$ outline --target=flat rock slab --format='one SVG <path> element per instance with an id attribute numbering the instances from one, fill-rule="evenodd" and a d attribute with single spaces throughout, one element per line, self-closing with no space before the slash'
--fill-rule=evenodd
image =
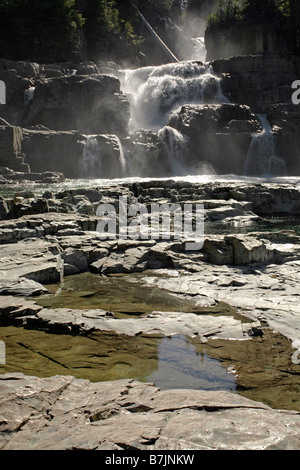
<path id="1" fill-rule="evenodd" d="M 257 323 L 244 323 L 230 316 L 199 315 L 194 313 L 172 312 L 153 312 L 149 315 L 137 318 L 118 319 L 111 313 L 101 309 L 87 310 L 61 308 L 53 309 L 43 308 L 34 302 L 23 299 L 17 299 L 12 296 L 1 296 L 0 317 L 4 317 L 8 322 L 33 328 L 42 328 L 54 332 L 64 332 L 84 334 L 100 331 L 111 331 L 128 336 L 147 335 L 169 336 L 176 335 L 185 335 L 191 337 L 197 336 L 200 340 L 205 341 L 208 337 L 241 340 L 250 338 L 258 327 Z"/>
<path id="2" fill-rule="evenodd" d="M 300 450 L 300 414 L 292 411 L 274 410 L 262 404 L 229 392 L 182 390 L 161 391 L 152 385 L 130 380 L 94 383 L 69 376 L 56 376 L 48 378 L 38 378 L 15 373 L 0 375 L 0 449 L 5 450 L 119 450 L 127 449 L 158 450 Z"/>
<path id="3" fill-rule="evenodd" d="M 10 322 L 14 323 L 14 318 L 18 318 L 22 317 L 26 318 L 29 315 L 34 315 L 43 308 L 33 301 L 26 301 L 25 299 L 12 296 L 1 296 L 0 309 L 0 319 L 4 318 L 9 319 Z"/>
<path id="4" fill-rule="evenodd" d="M 300 313 L 299 298 L 299 260 L 287 262 L 281 265 L 274 264 L 266 265 L 255 264 L 249 267 L 223 266 L 217 266 L 206 263 L 201 266 L 198 273 L 178 273 L 178 277 L 172 276 L 173 271 L 164 271 L 165 276 L 146 276 L 142 279 L 147 285 L 165 289 L 175 294 L 192 298 L 200 305 L 213 298 L 216 302 L 224 302 L 248 316 L 266 322 L 274 330 L 279 332 L 294 342 L 300 340 L 300 330 L 299 317 Z"/>
<path id="5" fill-rule="evenodd" d="M 0 279 L 0 295 L 31 296 L 38 296 L 49 293 L 48 289 L 39 283 L 35 281 L 21 277 L 16 279 Z"/>

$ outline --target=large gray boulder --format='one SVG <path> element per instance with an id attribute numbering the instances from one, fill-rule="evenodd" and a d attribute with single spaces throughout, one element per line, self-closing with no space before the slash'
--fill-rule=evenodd
<path id="1" fill-rule="evenodd" d="M 129 164 L 128 172 L 137 177 L 163 177 L 172 175 L 166 151 L 162 142 L 159 137 L 155 132 L 147 130 L 139 130 L 123 139 L 125 149 L 126 147 Z"/>
<path id="2" fill-rule="evenodd" d="M 27 62 L 15 62 L 4 59 L 0 59 L 0 79 L 5 83 L 6 89 L 6 104 L 1 107 L 1 117 L 5 119 L 12 124 L 20 126 L 24 117 L 25 107 L 24 98 L 26 90 L 33 86 L 34 83 L 33 78 L 37 75 L 38 65 Z"/>
<path id="3" fill-rule="evenodd" d="M 54 131 L 41 126 L 33 126 L 32 128 L 24 129 L 23 132 L 22 150 L 30 164 L 31 170 L 35 172 L 54 171 L 63 173 L 68 178 L 110 178 L 123 176 L 120 159 L 120 154 L 122 150 L 120 141 L 115 135 L 107 134 L 97 134 L 90 136 L 82 134 L 75 130 L 65 131 Z"/>
<path id="4" fill-rule="evenodd" d="M 280 103 L 290 103 L 293 90 L 291 88 L 293 81 L 299 79 L 299 58 L 288 54 L 282 55 L 274 53 L 268 54 L 240 55 L 223 59 L 219 59 L 212 61 L 212 67 L 217 74 L 223 75 L 222 86 L 223 91 L 230 100 L 232 102 L 249 105 L 255 112 L 261 113 L 265 113 L 270 106 Z"/>
<path id="5" fill-rule="evenodd" d="M 28 173 L 30 169 L 29 165 L 24 161 L 24 155 L 21 153 L 22 149 L 22 145 L 23 133 L 21 128 L 16 126 L 6 125 L 1 125 L 0 121 L 0 167 L 7 167 L 11 169 Z"/>
<path id="6" fill-rule="evenodd" d="M 88 77 L 76 75 L 59 77 L 37 81 L 35 86 L 34 97 L 30 105 L 24 122 L 26 126 L 41 124 L 53 130 L 76 130 L 85 134 L 98 134 L 102 133 L 123 134 L 127 133 L 129 117 L 129 104 L 127 98 L 120 92 L 120 83 L 118 79 L 109 75 L 94 74 Z"/>
<path id="7" fill-rule="evenodd" d="M 252 138 L 253 134 L 261 130 L 261 126 L 256 115 L 252 113 L 251 109 L 247 106 L 227 103 L 217 104 L 185 105 L 180 108 L 177 112 L 172 114 L 169 121 L 169 125 L 177 130 L 188 138 L 188 150 L 186 153 L 188 162 L 196 166 L 201 162 L 211 165 L 217 174 L 226 174 L 230 173 L 239 174 L 244 174 L 244 169 L 245 161 Z"/>

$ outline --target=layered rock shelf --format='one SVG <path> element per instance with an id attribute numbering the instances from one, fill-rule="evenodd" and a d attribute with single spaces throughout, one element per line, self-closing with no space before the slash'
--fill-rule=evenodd
<path id="1" fill-rule="evenodd" d="M 2 429 L 1 448 L 8 450 L 107 450 L 206 450 L 284 450 L 299 449 L 299 413 L 276 411 L 262 404 L 225 392 L 207 392 L 183 390 L 160 391 L 151 384 L 144 384 L 131 380 L 126 380 L 94 384 L 84 380 L 76 380 L 69 376 L 59 376 L 47 379 L 40 379 L 19 374 L 5 374 L 0 377 Z"/>
<path id="2" fill-rule="evenodd" d="M 21 172 L 62 172 L 67 178 L 90 177 L 107 178 L 127 176 L 154 177 L 172 176 L 174 170 L 170 164 L 170 152 L 168 140 L 162 140 L 157 132 L 143 124 L 134 133 L 130 131 L 132 104 L 131 92 L 124 92 L 126 73 L 115 64 L 108 66 L 102 63 L 62 64 L 43 65 L 26 62 L 15 62 L 2 59 L 0 63 L 0 77 L 7 85 L 7 103 L 2 111 L 0 125 L 1 166 Z M 299 175 L 298 146 L 299 113 L 297 106 L 292 104 L 292 84 L 298 77 L 299 64 L 295 57 L 257 54 L 213 61 L 209 66 L 206 79 L 195 86 L 190 79 L 190 89 L 178 89 L 168 88 L 168 81 L 162 82 L 161 97 L 167 101 L 158 105 L 157 112 L 162 113 L 176 111 L 175 115 L 170 115 L 165 124 L 180 132 L 188 142 L 184 157 L 184 171 L 200 173 L 205 168 L 214 173 L 244 174 L 246 157 L 253 137 L 262 130 L 258 115 L 263 113 L 270 123 L 278 153 L 285 162 L 287 175 Z M 188 80 L 193 68 L 198 70 L 195 80 L 201 76 L 200 62 L 180 62 L 181 74 Z M 151 95 L 151 80 L 148 94 L 140 104 L 140 108 L 146 108 L 156 97 Z M 120 156 L 126 153 L 127 167 L 125 173 L 120 166 Z M 135 92 L 140 85 L 143 78 L 142 74 L 131 84 Z M 176 79 L 178 72 L 161 68 L 161 72 Z M 84 151 L 91 153 L 91 165 L 85 167 Z M 91 136 L 94 140 L 89 148 Z"/>
<path id="3" fill-rule="evenodd" d="M 87 336 L 97 333 L 115 333 L 129 338 L 146 337 L 162 338 L 183 335 L 204 344 L 208 341 L 249 341 L 264 335 L 266 326 L 286 338 L 293 353 L 300 338 L 298 297 L 299 237 L 293 230 L 263 231 L 250 230 L 268 214 L 299 215 L 300 189 L 289 185 L 262 186 L 254 184 L 237 185 L 233 183 L 193 184 L 170 181 L 161 186 L 159 181 L 134 183 L 100 188 L 63 190 L 59 193 L 42 195 L 24 194 L 12 199 L 1 199 L 7 210 L 0 225 L 1 249 L 0 293 L 1 297 L 0 317 L 2 324 L 59 334 Z M 152 385 L 131 381 L 93 383 L 68 377 L 36 378 L 10 372 L 1 376 L 2 414 L 2 448 L 66 449 L 73 448 L 122 449 L 127 448 L 146 449 L 272 449 L 299 448 L 298 425 L 298 412 L 274 410 L 264 404 L 227 392 L 204 392 L 188 390 L 160 391 Z M 185 251 L 185 240 L 99 240 L 96 211 L 101 202 L 109 202 L 117 206 L 119 195 L 127 196 L 129 202 L 185 203 L 189 201 L 205 204 L 207 224 L 221 223 L 229 234 L 206 233 L 203 248 L 199 251 Z M 178 302 L 193 301 L 199 312 L 154 311 L 141 317 L 121 319 L 113 311 L 99 308 L 44 308 L 38 299 L 51 296 L 48 285 L 61 282 L 60 258 L 64 261 L 64 277 L 89 271 L 102 276 L 139 274 L 140 288 L 157 288 L 170 293 Z M 203 412 L 210 431 L 215 430 L 207 442 L 202 424 L 194 425 L 192 434 L 184 430 L 185 419 L 190 430 L 190 419 L 203 423 Z M 18 398 L 30 385 L 33 396 L 40 397 L 33 410 L 27 399 Z M 67 403 L 71 421 L 67 421 L 64 411 L 64 425 L 55 410 Z M 45 406 L 47 400 L 50 418 L 44 423 L 39 411 Z M 182 432 L 173 434 L 173 419 L 180 420 Z M 229 440 L 224 434 L 229 419 L 234 430 Z M 101 396 L 101 403 L 91 405 L 89 389 L 95 398 Z M 232 317 L 222 304 L 234 309 L 241 317 Z M 123 389 L 134 395 L 135 399 L 125 396 L 127 405 L 123 406 Z M 251 428 L 257 440 L 249 442 L 246 438 Z M 85 404 L 80 405 L 80 390 L 84 390 Z M 75 429 L 72 423 L 75 407 L 77 415 Z M 135 430 L 128 438 L 128 424 Z M 235 223 L 235 233 L 230 230 L 231 223 Z M 152 416 L 155 421 L 155 430 L 151 428 Z M 290 367 L 297 368 L 289 357 Z M 104 390 L 110 390 L 107 400 Z M 10 405 L 5 405 L 8 394 Z M 214 307 L 220 312 L 214 316 Z M 51 395 L 47 398 L 43 390 Z"/>
<path id="4" fill-rule="evenodd" d="M 88 362 L 94 355 L 103 367 L 105 357 L 114 367 L 111 380 L 93 381 L 74 376 L 81 368 L 67 363 L 70 358 L 55 359 L 51 354 L 35 350 L 29 341 L 16 340 L 16 346 L 53 365 L 51 378 L 37 367 L 36 377 L 28 368 L 23 370 L 7 355 L 7 364 L 0 364 L 0 449 L 199 450 L 300 449 L 299 402 L 294 391 L 299 373 L 300 326 L 299 321 L 300 212 L 299 159 L 299 111 L 290 104 L 290 86 L 298 71 L 297 59 L 258 55 L 221 59 L 205 65 L 198 61 L 166 65 L 158 70 L 140 69 L 132 82 L 138 89 L 148 75 L 150 86 L 139 104 L 143 112 L 146 104 L 159 122 L 159 128 L 134 128 L 133 112 L 137 97 L 124 92 L 127 76 L 116 64 L 89 63 L 41 64 L 0 60 L 0 79 L 7 82 L 7 106 L 0 110 L 0 324 L 10 341 L 18 333 L 88 339 Z M 130 370 L 129 361 L 149 360 L 153 370 L 158 356 L 156 340 L 188 337 L 204 361 L 206 344 L 214 350 L 214 357 L 237 384 L 234 390 L 159 389 L 155 383 L 142 382 L 127 375 L 119 381 L 118 370 Z M 187 250 L 188 237 L 144 237 L 133 223 L 126 237 L 101 237 L 98 228 L 104 218 L 97 211 L 101 203 L 117 211 L 121 196 L 130 205 L 174 205 L 177 212 L 197 204 L 204 208 L 204 240 L 199 249 Z M 130 302 L 119 309 L 100 293 L 93 304 L 94 290 L 90 287 L 69 306 L 64 281 L 89 274 L 100 280 L 117 282 L 110 288 L 123 303 L 122 282 L 126 282 L 155 300 L 146 309 L 139 305 L 130 309 Z M 273 153 L 266 156 L 286 170 L 273 180 L 268 175 L 250 180 L 244 177 L 247 160 L 254 143 L 261 144 L 259 136 L 271 137 Z M 252 366 L 257 350 L 252 353 L 250 371 L 245 371 L 248 344 L 259 346 L 263 342 L 272 351 L 276 350 L 278 372 L 271 373 L 267 365 Z M 129 357 L 110 362 L 114 348 L 120 353 L 122 341 L 131 346 Z M 100 343 L 105 334 L 115 343 L 95 354 L 90 344 Z M 208 182 L 194 182 L 183 175 L 203 173 L 205 168 L 211 174 Z M 266 403 L 268 392 L 275 382 L 274 374 L 279 383 L 270 406 Z M 261 401 L 242 396 L 262 387 Z M 157 79 L 163 100 L 154 101 L 153 86 Z M 147 341 L 148 352 L 145 359 L 139 340 Z M 245 344 L 240 360 L 234 347 Z M 173 80 L 177 83 L 175 92 L 167 88 Z M 169 297 L 171 309 L 159 299 Z M 235 174 L 218 180 L 216 174 Z M 116 230 L 123 223 L 117 213 Z M 128 216 L 129 225 L 136 220 L 132 214 Z M 283 71 L 278 81 L 278 63 Z"/>

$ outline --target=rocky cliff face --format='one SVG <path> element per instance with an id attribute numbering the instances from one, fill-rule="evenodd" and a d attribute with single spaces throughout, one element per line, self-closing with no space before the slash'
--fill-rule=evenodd
<path id="1" fill-rule="evenodd" d="M 205 39 L 207 51 L 207 61 L 243 55 L 250 55 L 263 53 L 272 54 L 286 54 L 291 52 L 291 39 L 289 36 L 289 32 L 279 21 L 270 21 L 266 26 L 266 22 L 245 22 L 236 24 L 226 28 L 208 29 L 205 34 Z"/>
<path id="2" fill-rule="evenodd" d="M 199 161 L 212 166 L 218 174 L 224 174 L 228 172 L 228 162 L 230 158 L 230 168 L 233 173 L 238 174 L 243 174 L 244 170 L 245 158 L 251 142 L 252 136 L 255 133 L 261 131 L 261 127 L 256 115 L 252 113 L 249 107 L 244 105 L 229 104 L 196 105 L 189 105 L 181 107 L 178 113 L 172 115 L 169 124 L 188 137 L 188 158 L 192 165 L 198 166 Z"/>
<path id="3" fill-rule="evenodd" d="M 285 160 L 287 167 L 287 175 L 300 175 L 299 150 L 300 140 L 300 107 L 292 103 L 292 83 L 300 77 L 300 61 L 298 57 L 291 55 L 282 56 L 277 54 L 267 55 L 259 54 L 216 60 L 211 63 L 217 73 L 223 75 L 222 86 L 224 92 L 232 102 L 248 105 L 255 114 L 264 114 L 270 123 L 278 152 Z"/>
<path id="4" fill-rule="evenodd" d="M 93 74 L 88 76 L 75 75 L 68 77 L 51 78 L 44 81 L 38 81 L 35 86 L 34 97 L 28 108 L 24 122 L 25 126 L 41 124 L 51 129 L 60 131 L 75 129 L 85 134 L 112 133 L 126 134 L 129 117 L 129 110 L 127 98 L 121 94 L 119 81 L 116 77 L 100 74 Z"/>
<path id="5" fill-rule="evenodd" d="M 266 54 L 258 54 L 254 55 L 246 55 L 211 61 L 216 74 L 223 75 L 222 85 L 224 94 L 229 97 L 230 101 L 241 104 L 248 104 L 256 113 L 266 113 L 269 107 L 279 103 L 291 103 L 292 90 L 291 88 L 293 81 L 298 79 L 300 75 L 300 59 L 294 55 Z"/>
<path id="6" fill-rule="evenodd" d="M 123 80 L 123 72 L 114 64 L 95 63 L 42 65 L 24 62 L 0 61 L 0 79 L 7 80 L 7 104 L 1 107 L 2 116 L 6 119 L 0 127 L 1 135 L 1 166 L 21 171 L 40 172 L 44 171 L 61 172 L 69 177 L 160 176 L 174 176 L 176 153 L 181 151 L 183 162 L 188 168 L 201 173 L 203 169 L 220 174 L 228 173 L 243 174 L 245 170 L 245 163 L 252 140 L 258 133 L 263 131 L 259 115 L 264 114 L 270 125 L 270 130 L 277 152 L 285 161 L 287 174 L 300 175 L 300 168 L 298 152 L 299 142 L 300 111 L 291 101 L 292 92 L 291 85 L 300 71 L 300 60 L 294 56 L 266 55 L 257 54 L 216 60 L 211 63 L 211 68 L 203 71 L 199 63 L 181 63 L 154 69 L 140 69 L 132 82 L 139 91 L 134 105 L 129 92 L 121 92 L 120 80 Z M 137 128 L 135 134 L 129 131 L 133 111 L 144 117 L 145 122 L 165 118 L 167 127 L 159 133 L 156 129 Z"/>

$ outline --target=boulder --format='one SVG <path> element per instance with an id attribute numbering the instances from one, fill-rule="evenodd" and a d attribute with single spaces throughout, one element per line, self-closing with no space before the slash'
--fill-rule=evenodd
<path id="1" fill-rule="evenodd" d="M 121 149 L 119 139 L 114 135 L 106 135 L 98 134 L 89 136 L 81 134 L 77 131 L 55 131 L 37 127 L 22 130 L 24 135 L 22 149 L 33 172 L 62 172 L 66 178 L 110 178 L 123 176 L 120 158 Z"/>
<path id="2" fill-rule="evenodd" d="M 159 177 L 168 176 L 171 172 L 170 165 L 165 148 L 160 138 L 155 132 L 146 130 L 139 130 L 122 140 L 127 151 L 127 157 L 129 164 L 129 171 L 137 177 Z"/>
<path id="3" fill-rule="evenodd" d="M 211 64 L 215 72 L 219 75 L 223 75 L 222 84 L 223 93 L 228 97 L 231 102 L 245 104 L 251 107 L 256 113 L 266 113 L 269 107 L 275 104 L 282 103 L 291 103 L 291 99 L 293 91 L 291 86 L 294 81 L 299 79 L 299 58 L 289 54 L 283 54 L 274 53 L 272 54 L 266 54 L 240 55 L 223 59 L 212 60 Z"/>
<path id="4" fill-rule="evenodd" d="M 76 130 L 84 134 L 99 134 L 103 133 L 120 134 L 126 134 L 129 120 L 129 103 L 126 97 L 120 92 L 120 83 L 118 79 L 109 75 L 94 74 L 90 76 L 73 75 L 36 81 L 34 97 L 31 103 L 24 121 L 25 127 L 40 124 L 57 131 Z"/>
<path id="5" fill-rule="evenodd" d="M 34 66 L 31 69 L 31 64 L 26 62 L 20 62 L 8 61 L 4 59 L 0 59 L 0 79 L 6 84 L 6 105 L 1 107 L 1 117 L 7 121 L 15 125 L 20 126 L 22 125 L 22 121 L 26 110 L 24 97 L 27 90 L 34 85 L 33 78 L 32 76 L 35 75 Z"/>
<path id="6" fill-rule="evenodd" d="M 1 296 L 25 296 L 23 297 L 30 296 L 39 296 L 49 292 L 44 286 L 37 282 L 24 278 L 20 278 L 16 279 L 0 279 L 0 292 Z M 3 306 L 4 297 L 1 297 L 1 302 Z"/>
<path id="7" fill-rule="evenodd" d="M 76 131 L 62 132 L 56 132 L 45 128 L 41 129 L 32 128 L 23 130 L 22 152 L 26 155 L 26 158 L 30 165 L 32 172 L 40 173 L 45 171 L 52 172 L 61 172 L 67 177 L 73 178 L 78 176 L 79 163 L 82 156 L 83 146 L 83 136 Z"/>
<path id="8" fill-rule="evenodd" d="M 21 128 L 16 126 L 6 125 L 0 125 L 0 167 L 7 167 L 14 170 L 28 173 L 31 170 L 28 164 L 24 162 L 24 155 L 20 152 L 22 152 L 22 147 L 23 133 Z"/>
<path id="9" fill-rule="evenodd" d="M 187 162 L 197 167 L 201 162 L 211 165 L 216 173 L 221 174 L 243 174 L 245 161 L 252 138 L 252 134 L 261 130 L 261 126 L 256 115 L 251 110 L 248 106 L 225 103 L 221 104 L 187 105 L 181 107 L 177 112 L 172 114 L 169 121 L 169 125 L 177 130 L 188 139 L 186 156 Z"/>

